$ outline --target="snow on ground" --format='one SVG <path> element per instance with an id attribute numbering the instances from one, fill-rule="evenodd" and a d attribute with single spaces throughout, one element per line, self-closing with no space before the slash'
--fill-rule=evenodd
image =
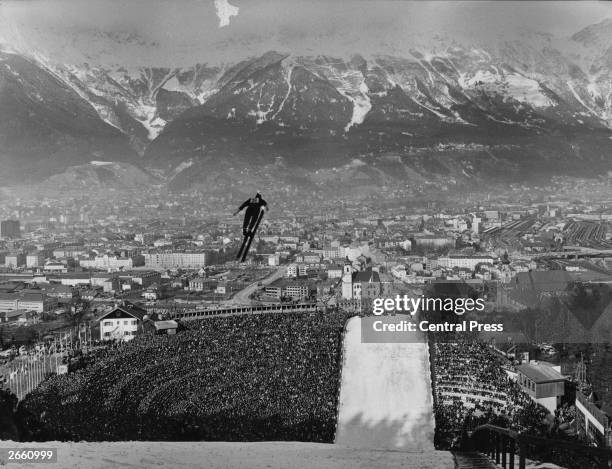
<path id="1" fill-rule="evenodd" d="M 598 115 L 597 111 L 592 108 L 586 104 L 576 91 L 573 86 L 572 83 L 568 81 L 567 83 L 568 87 L 578 102 L 592 113 L 597 116 Z"/>
<path id="2" fill-rule="evenodd" d="M 344 167 L 348 169 L 360 167 L 368 165 L 364 162 L 364 161 L 357 158 L 353 158 L 350 163 L 346 164 Z"/>
<path id="3" fill-rule="evenodd" d="M 414 99 L 415 102 L 422 107 L 426 109 L 440 118 L 440 119 L 445 120 L 447 119 L 447 116 L 426 105 L 422 103 L 416 99 Z"/>
<path id="4" fill-rule="evenodd" d="M 181 172 L 187 169 L 192 166 L 194 162 L 192 158 L 189 159 L 189 160 L 181 162 L 180 164 L 176 166 L 172 172 L 172 175 L 175 176 Z"/>
<path id="5" fill-rule="evenodd" d="M 271 120 L 275 119 L 278 114 L 282 111 L 286 102 L 289 97 L 293 87 L 291 80 L 294 65 L 290 63 L 286 65 L 288 66 L 284 66 L 285 74 L 285 78 L 287 89 L 286 93 L 281 102 L 277 110 L 271 118 Z"/>
<path id="6" fill-rule="evenodd" d="M 562 467 L 552 463 L 545 463 L 537 461 L 532 461 L 528 459 L 526 461 L 526 469 L 566 469 Z"/>
<path id="7" fill-rule="evenodd" d="M 511 98 L 522 103 L 526 103 L 536 107 L 548 107 L 555 106 L 555 103 L 544 94 L 542 89 L 537 81 L 516 73 L 507 73 L 504 75 L 499 73 L 499 69 L 495 67 L 496 73 L 486 70 L 478 70 L 470 79 L 464 74 L 460 74 L 459 83 L 463 88 L 472 88 L 478 86 L 482 89 L 490 93 L 494 93 Z"/>
<path id="8" fill-rule="evenodd" d="M 410 451 L 433 451 L 434 421 L 428 347 L 424 340 L 413 343 L 361 343 L 361 318 L 355 317 L 349 320 L 344 340 L 342 376 L 336 444 L 356 448 L 388 449 Z"/>
<path id="9" fill-rule="evenodd" d="M 352 127 L 363 123 L 372 106 L 369 96 L 369 90 L 362 72 L 355 70 L 343 70 L 339 72 L 333 67 L 322 67 L 319 72 L 335 84 L 339 93 L 353 103 L 353 110 L 351 119 L 346 125 L 344 129 L 346 133 Z"/>
<path id="10" fill-rule="evenodd" d="M 587 86 L 587 90 L 591 96 L 593 98 L 597 98 L 601 97 L 601 94 L 597 84 L 592 82 L 590 82 Z"/>
<path id="11" fill-rule="evenodd" d="M 555 103 L 544 94 L 538 82 L 518 74 L 510 74 L 506 76 L 506 81 L 508 85 L 508 95 L 520 102 L 527 103 L 535 107 L 546 107 L 555 106 Z"/>
<path id="12" fill-rule="evenodd" d="M 166 121 L 159 117 L 155 116 L 147 120 L 148 119 L 139 120 L 148 131 L 149 140 L 154 140 L 161 132 L 166 124 Z"/>
<path id="13" fill-rule="evenodd" d="M 347 92 L 341 93 L 353 102 L 353 111 L 351 120 L 345 127 L 345 132 L 347 132 L 352 126 L 362 124 L 372 107 L 368 94 L 369 90 L 364 80 L 359 86 L 359 93 L 349 93 Z"/>
<path id="14" fill-rule="evenodd" d="M 413 453 L 342 448 L 332 444 L 285 442 L 242 443 L 210 442 L 124 442 L 102 443 L 62 443 L 58 442 L 36 443 L 23 443 L 1 442 L 0 448 L 57 448 L 57 463 L 26 463 L 12 464 L 20 469 L 84 469 L 131 468 L 185 469 L 189 468 L 258 469 L 369 469 L 378 467 L 388 469 L 454 469 L 453 457 L 450 452 L 434 451 L 423 453 Z M 0 459 L 0 466 L 4 465 Z"/>

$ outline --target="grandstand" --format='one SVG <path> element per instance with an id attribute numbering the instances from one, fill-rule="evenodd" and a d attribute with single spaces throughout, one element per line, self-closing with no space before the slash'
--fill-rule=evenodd
<path id="1" fill-rule="evenodd" d="M 473 430 L 477 425 L 494 422 L 518 430 L 537 430 L 537 426 L 542 423 L 547 413 L 546 409 L 533 401 L 506 373 L 502 367 L 501 359 L 486 345 L 481 343 L 433 343 L 431 348 L 433 357 L 433 381 L 436 418 L 436 439 L 439 446 L 451 447 L 464 430 Z"/>
<path id="2" fill-rule="evenodd" d="M 340 352 L 342 332 L 348 313 L 300 313 L 290 314 L 241 314 L 188 321 L 182 326 L 187 329 L 173 336 L 139 336 L 117 350 L 103 350 L 76 372 L 50 378 L 24 399 L 20 408 L 29 424 L 30 437 L 56 440 L 199 440 L 232 441 L 290 440 L 320 442 L 331 442 L 334 437 L 340 370 Z"/>

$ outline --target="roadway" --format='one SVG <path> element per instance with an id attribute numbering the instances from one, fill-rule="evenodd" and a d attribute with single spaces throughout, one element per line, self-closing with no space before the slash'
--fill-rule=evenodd
<path id="1" fill-rule="evenodd" d="M 238 292 L 230 299 L 222 303 L 228 305 L 249 305 L 253 303 L 248 297 L 255 292 L 259 287 L 258 285 L 260 281 L 263 285 L 267 285 L 278 279 L 283 277 L 285 270 L 285 266 L 279 266 L 276 271 L 264 279 L 259 281 L 254 282 L 249 285 L 242 290 Z"/>

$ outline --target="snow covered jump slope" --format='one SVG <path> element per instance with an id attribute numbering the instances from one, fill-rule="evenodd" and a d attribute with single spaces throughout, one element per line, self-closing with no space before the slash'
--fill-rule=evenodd
<path id="1" fill-rule="evenodd" d="M 385 449 L 408 451 L 433 451 L 434 422 L 428 348 L 424 339 L 414 343 L 361 343 L 361 318 L 353 317 L 348 321 L 343 346 L 343 362 L 336 444 L 356 448 Z"/>

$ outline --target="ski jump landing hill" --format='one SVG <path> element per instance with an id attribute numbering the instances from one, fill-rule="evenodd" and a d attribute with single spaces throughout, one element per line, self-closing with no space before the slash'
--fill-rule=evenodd
<path id="1" fill-rule="evenodd" d="M 425 337 L 418 331 L 409 343 L 361 343 L 361 318 L 353 317 L 347 322 L 343 346 L 343 360 L 336 439 L 335 444 L 349 447 L 421 452 L 433 451 L 434 423 L 432 391 L 431 387 L 429 353 Z M 411 318 L 397 315 L 398 320 Z"/>

